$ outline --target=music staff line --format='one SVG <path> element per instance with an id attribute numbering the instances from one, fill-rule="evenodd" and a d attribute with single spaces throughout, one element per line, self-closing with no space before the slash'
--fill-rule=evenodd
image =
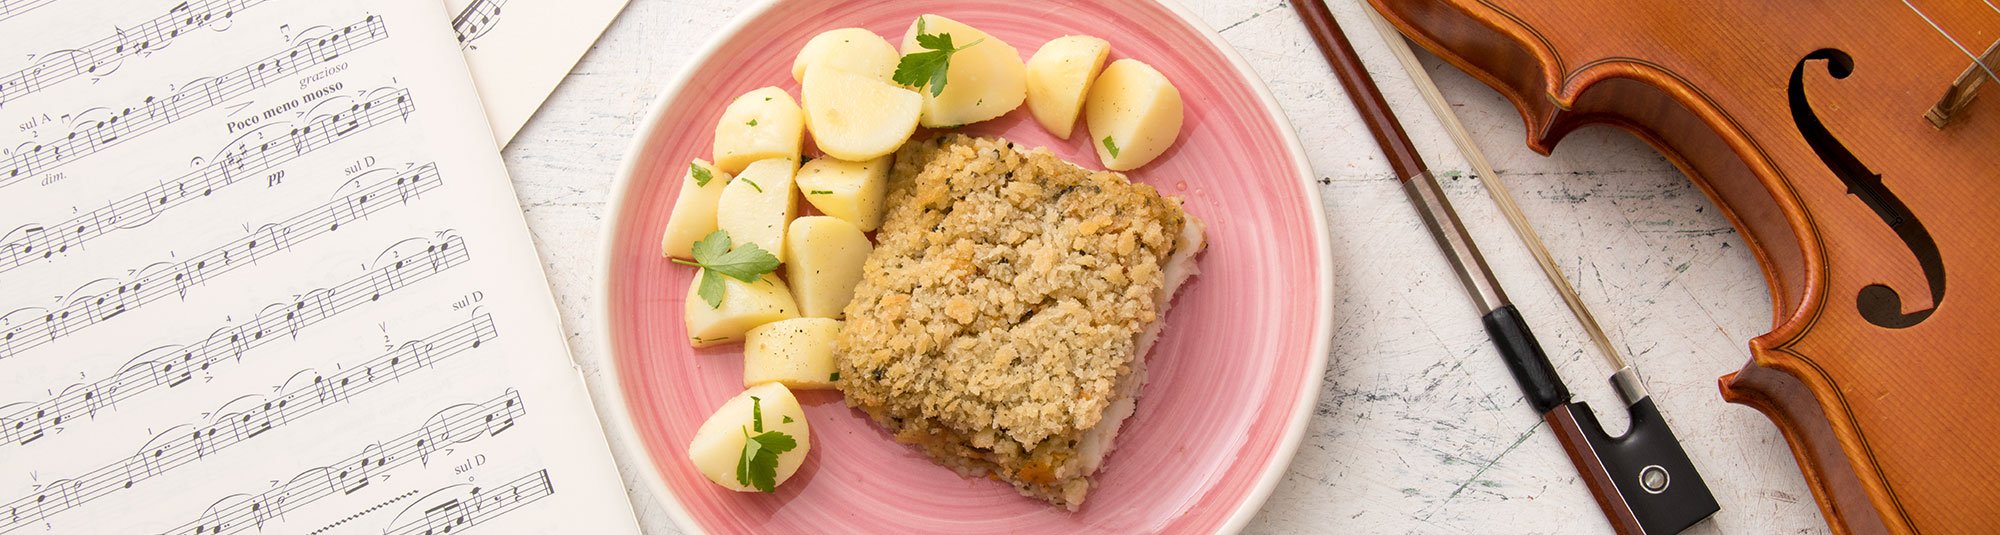
<path id="1" fill-rule="evenodd" d="M 185 33 L 207 25 L 219 18 L 227 21 L 238 12 L 261 3 L 266 0 L 190 0 L 176 5 L 165 14 L 128 29 L 119 29 L 113 34 L 77 48 L 43 54 L 37 63 L 14 73 L 0 76 L 0 108 L 10 101 L 36 93 L 65 81 L 85 75 L 107 74 L 126 58 L 145 53 L 165 46 Z"/>
<path id="2" fill-rule="evenodd" d="M 182 176 L 49 227 L 30 225 L 20 229 L 20 238 L 0 244 L 0 274 L 33 262 L 49 260 L 89 241 L 121 229 L 139 226 L 168 210 L 211 195 L 215 192 L 285 163 L 364 132 L 375 126 L 407 119 L 415 108 L 406 90 L 399 89 L 339 112 L 321 115 L 275 139 L 256 144 L 238 141 L 217 158 Z"/>
<path id="3" fill-rule="evenodd" d="M 0 0 L 0 21 L 4 21 L 18 15 L 23 14 L 53 2 L 55 0 Z"/>
<path id="4" fill-rule="evenodd" d="M 448 446 L 499 435 L 512 427 L 517 419 L 527 414 L 518 392 L 510 388 L 498 397 L 477 405 L 461 404 L 439 411 L 416 430 L 396 438 L 367 444 L 360 453 L 338 462 L 303 471 L 277 488 L 238 500 L 227 498 L 215 502 L 196 520 L 162 532 L 166 534 L 225 535 L 253 527 L 261 529 L 266 521 L 281 517 L 286 512 L 334 495 L 348 495 L 368 487 L 376 474 L 392 471 L 413 461 L 421 461 L 426 465 L 431 454 Z M 18 525 L 0 527 L 0 534 L 12 529 Z"/>
<path id="5" fill-rule="evenodd" d="M 190 288 L 205 286 L 210 279 L 258 262 L 260 253 L 265 257 L 289 251 L 295 245 L 338 230 L 342 225 L 364 220 L 376 213 L 395 206 L 403 206 L 440 184 L 434 164 L 428 164 L 339 197 L 280 222 L 261 225 L 248 235 L 160 270 L 142 269 L 128 281 L 97 294 L 72 297 L 57 308 L 47 310 L 40 321 L 30 319 L 0 334 L 0 359 L 6 359 L 93 326 L 156 301 L 177 295 L 184 300 Z M 16 316 L 24 308 L 0 317 Z"/>
<path id="6" fill-rule="evenodd" d="M 501 13 L 501 8 L 507 0 L 472 0 L 465 8 L 452 19 L 452 25 L 461 46 L 470 45 L 492 29 Z"/>
<path id="7" fill-rule="evenodd" d="M 136 108 L 125 108 L 109 119 L 96 121 L 90 126 L 80 126 L 61 139 L 15 151 L 5 162 L 6 172 L 0 174 L 0 188 L 11 186 L 39 173 L 55 169 L 75 160 L 157 129 L 263 87 L 280 78 L 305 70 L 386 38 L 386 30 L 379 17 L 370 14 L 362 21 L 317 38 L 304 38 L 286 49 L 242 68 L 198 80 L 165 99 L 149 97 Z"/>
<path id="8" fill-rule="evenodd" d="M 44 437 L 48 430 L 83 417 L 95 419 L 98 411 L 107 408 L 116 409 L 118 404 L 160 387 L 176 387 L 192 379 L 194 367 L 191 362 L 184 362 L 178 375 L 174 371 L 175 366 L 170 356 L 162 367 L 161 361 L 151 361 L 149 368 L 127 367 L 126 372 L 96 383 L 72 385 L 54 398 L 13 410 L 0 419 L 0 434 L 10 435 L 10 440 L 0 441 L 0 447 L 12 444 L 25 445 Z M 423 344 L 426 354 L 439 344 L 449 344 L 446 335 L 457 336 L 457 331 L 438 334 L 426 339 L 410 341 L 399 347 L 414 350 L 413 344 Z M 473 347 L 491 337 L 490 320 L 482 316 L 478 321 L 486 324 L 476 328 L 473 333 L 486 338 L 475 338 Z M 219 362 L 203 362 L 201 371 L 213 372 L 208 368 Z M 333 389 L 345 388 L 347 383 L 325 385 Z M 26 426 L 31 422 L 38 424 L 32 430 Z"/>
<path id="9" fill-rule="evenodd" d="M 48 491 L 9 502 L 10 524 L 0 527 L 0 533 L 20 524 L 20 512 L 31 506 L 35 508 L 35 522 L 45 521 L 48 516 L 79 506 L 204 459 L 261 435 L 386 384 L 397 382 L 406 374 L 433 367 L 439 361 L 475 348 L 496 334 L 489 316 L 483 315 L 421 341 L 411 343 L 329 378 L 315 377 L 309 388 L 294 389 L 242 411 L 215 414 L 204 424 L 188 424 L 160 433 L 133 455 L 71 479 L 54 481 L 47 487 L 62 493 L 52 505 Z M 182 434 L 181 427 L 193 427 L 193 432 Z"/>
<path id="10" fill-rule="evenodd" d="M 439 535 L 465 530 L 552 495 L 555 491 L 546 469 L 541 469 L 503 484 L 489 492 L 479 487 L 473 487 L 465 498 L 458 498 L 424 509 L 420 518 L 385 529 L 385 535 Z"/>
<path id="11" fill-rule="evenodd" d="M 127 366 L 115 376 L 81 389 L 66 389 L 62 395 L 47 404 L 57 408 L 83 406 L 86 414 L 93 414 L 126 389 L 141 391 L 161 386 L 175 387 L 194 379 L 195 373 L 232 360 L 240 363 L 245 352 L 289 334 L 295 337 L 300 330 L 354 309 L 469 261 L 462 239 L 452 234 L 429 244 L 422 252 L 401 258 L 385 266 L 365 270 L 360 276 L 330 288 L 321 288 L 297 296 L 292 300 L 267 305 L 249 321 L 220 329 L 199 342 L 183 346 L 169 357 Z M 0 442 L 24 445 L 46 436 L 47 431 L 75 417 L 75 409 L 50 411 L 33 407 L 0 417 Z"/>

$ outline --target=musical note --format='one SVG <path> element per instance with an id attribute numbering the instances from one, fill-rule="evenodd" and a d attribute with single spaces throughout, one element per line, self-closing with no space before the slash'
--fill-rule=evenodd
<path id="1" fill-rule="evenodd" d="M 506 0 L 473 0 L 451 20 L 460 46 L 468 46 L 491 30 L 498 22 L 502 6 Z"/>
<path id="2" fill-rule="evenodd" d="M 555 526 L 582 533 L 637 533 L 623 490 L 583 385 L 566 353 L 560 314 L 536 263 L 536 253 L 465 60 L 476 45 L 455 43 L 455 29 L 492 57 L 499 40 L 520 37 L 499 17 L 545 18 L 563 47 L 584 47 L 566 9 L 520 0 L 481 0 L 465 13 L 397 0 L 165 0 L 156 3 L 0 0 L 0 108 L 0 363 L 0 469 L 19 481 L 0 491 L 0 535 L 83 533 L 229 534 L 517 531 Z"/>
<path id="3" fill-rule="evenodd" d="M 122 229 L 136 228 L 167 211 L 205 198 L 231 185 L 253 181 L 247 179 L 272 168 L 357 135 L 376 125 L 388 124 L 414 110 L 407 90 L 396 90 L 339 112 L 317 116 L 302 127 L 294 128 L 274 139 L 260 143 L 235 141 L 218 157 L 189 173 L 50 227 L 30 226 L 19 230 L 21 236 L 0 245 L 0 274 L 33 262 L 50 261 L 94 239 Z M 354 126 L 344 131 L 334 127 L 344 124 Z"/>
<path id="4" fill-rule="evenodd" d="M 0 447 L 32 443 L 45 437 L 47 430 L 88 415 L 91 407 L 113 405 L 160 387 L 176 388 L 193 379 L 196 370 L 213 374 L 213 366 L 240 361 L 244 352 L 283 337 L 260 335 L 274 330 L 272 325 L 287 324 L 296 329 L 320 323 L 339 314 L 375 301 L 375 296 L 384 295 L 399 288 L 380 288 L 375 281 L 374 269 L 360 277 L 338 286 L 308 292 L 298 299 L 269 305 L 251 320 L 215 331 L 203 340 L 180 346 L 166 346 L 147 353 L 164 352 L 168 355 L 127 365 L 116 376 L 92 383 L 73 385 L 51 400 L 0 412 Z M 461 242 L 454 236 L 428 247 L 423 255 L 440 255 L 442 265 L 417 273 L 405 284 L 413 284 L 468 260 Z M 320 395 L 338 398 L 350 395 L 355 385 L 350 377 L 327 382 L 319 390 Z M 490 324 L 481 331 L 491 336 Z M 426 352 L 434 351 L 429 343 L 424 345 Z M 485 339 L 473 339 L 472 344 L 480 344 Z"/>
<path id="5" fill-rule="evenodd" d="M 7 330 L 4 335 L 21 342 L 0 347 L 0 359 L 5 359 L 103 322 L 152 302 L 175 296 L 185 299 L 191 281 L 203 281 L 256 263 L 259 256 L 284 252 L 280 247 L 305 241 L 337 230 L 341 225 L 365 219 L 372 214 L 391 207 L 407 205 L 406 191 L 417 195 L 438 187 L 440 182 L 434 165 L 426 165 L 335 199 L 224 245 L 161 269 L 146 269 L 119 285 L 96 294 L 72 297 L 41 321 L 30 321 Z M 400 286 L 406 270 L 397 268 L 379 272 L 386 286 Z"/>
<path id="6" fill-rule="evenodd" d="M 6 507 L 35 506 L 38 519 L 73 508 L 195 462 L 348 399 L 332 400 L 321 397 L 314 388 L 294 389 L 240 411 L 220 412 L 203 423 L 182 425 L 161 433 L 130 457 L 71 479 L 76 487 L 53 502 L 39 494 L 12 501 Z M 444 426 L 446 435 L 458 443 L 477 435 L 497 435 L 488 422 L 495 419 L 511 420 L 524 414 L 515 397 L 506 397 L 488 410 L 475 411 L 470 417 L 432 418 L 419 433 L 427 439 L 435 426 Z M 481 340 L 490 339 L 492 328 L 490 317 L 483 315 L 421 341 L 433 348 L 435 358 L 424 367 L 434 366 L 437 361 L 479 347 Z M 382 385 L 396 382 L 394 377 L 374 377 L 365 370 L 378 367 L 394 367 L 407 350 L 397 349 L 330 378 L 354 383 L 350 395 L 364 393 Z M 367 486 L 372 471 L 386 466 L 386 457 L 377 456 L 338 466 L 330 481 L 346 495 Z M 0 534 L 10 530 L 19 524 L 0 524 Z M 182 428 L 194 429 L 183 434 Z"/>
<path id="7" fill-rule="evenodd" d="M 13 73 L 0 75 L 0 108 L 7 103 L 79 76 L 107 74 L 126 58 L 162 48 L 181 35 L 221 19 L 225 20 L 266 0 L 192 0 L 175 5 L 166 14 L 77 48 L 43 55 L 41 60 L 34 65 Z"/>
<path id="8" fill-rule="evenodd" d="M 137 106 L 124 108 L 107 119 L 81 124 L 64 138 L 16 150 L 0 167 L 0 189 L 15 184 L 44 171 L 49 171 L 98 151 L 132 139 L 265 86 L 271 81 L 305 70 L 386 38 L 386 30 L 379 18 L 372 15 L 363 20 L 322 36 L 302 38 L 293 46 L 242 68 L 192 82 L 175 94 L 163 99 L 148 97 Z"/>
<path id="9" fill-rule="evenodd" d="M 456 444 L 470 442 L 490 435 L 485 432 L 483 422 L 488 416 L 501 415 L 509 419 L 526 416 L 519 393 L 510 389 L 498 397 L 480 404 L 461 404 L 436 412 L 421 428 L 393 439 L 365 444 L 358 454 L 339 461 L 304 471 L 276 489 L 259 494 L 249 499 L 220 499 L 194 521 L 169 529 L 165 533 L 201 533 L 207 535 L 222 535 L 260 526 L 254 504 L 282 500 L 288 510 L 295 510 L 326 498 L 346 495 L 358 485 L 365 487 L 361 475 L 380 476 L 420 459 L 417 453 L 429 429 L 438 428 Z M 496 500 L 485 508 L 501 512 L 517 507 L 522 503 L 554 493 L 552 487 L 537 492 L 531 480 L 521 491 L 522 499 L 509 502 Z M 0 524 L 0 533 L 4 533 L 27 523 Z M 491 513 L 481 518 L 490 518 L 500 513 Z"/>
<path id="10" fill-rule="evenodd" d="M 546 469 L 535 471 L 493 488 L 487 488 L 464 484 L 436 491 L 400 513 L 396 520 L 413 511 L 420 513 L 407 522 L 397 523 L 392 519 L 390 528 L 384 530 L 385 535 L 439 535 L 462 531 L 554 494 L 553 486 Z"/>

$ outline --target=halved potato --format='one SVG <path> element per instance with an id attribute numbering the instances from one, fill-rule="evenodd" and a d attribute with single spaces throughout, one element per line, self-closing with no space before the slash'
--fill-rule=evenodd
<path id="1" fill-rule="evenodd" d="M 726 107 L 715 128 L 713 150 L 716 166 L 731 174 L 739 173 L 752 162 L 773 158 L 788 158 L 794 161 L 799 160 L 804 132 L 803 114 L 796 102 L 783 90 L 776 87 L 764 87 L 749 92 L 737 98 Z"/>
<path id="2" fill-rule="evenodd" d="M 749 329 L 769 323 L 798 317 L 798 308 L 787 285 L 773 274 L 767 274 L 754 283 L 746 283 L 727 276 L 720 276 L 724 284 L 724 293 L 720 307 L 710 307 L 698 294 L 702 274 L 698 271 L 687 292 L 683 318 L 692 347 L 704 347 L 740 340 Z"/>
<path id="3" fill-rule="evenodd" d="M 690 164 L 690 169 L 684 177 L 662 237 L 662 252 L 665 257 L 691 258 L 691 244 L 717 229 L 716 216 L 718 202 L 724 187 L 731 179 L 729 173 L 723 172 L 707 161 L 697 159 Z M 705 184 L 698 180 L 696 168 L 701 169 L 709 179 Z"/>
<path id="4" fill-rule="evenodd" d="M 697 429 L 688 448 L 689 458 L 701 474 L 722 487 L 741 492 L 753 492 L 756 488 L 737 482 L 736 469 L 749 436 L 775 431 L 789 435 L 796 443 L 795 449 L 776 455 L 775 485 L 781 485 L 796 473 L 810 450 L 810 431 L 804 411 L 797 399 L 783 384 L 768 383 L 744 391 L 723 404 Z M 762 430 L 757 427 L 757 413 L 761 413 Z"/>
<path id="5" fill-rule="evenodd" d="M 750 164 L 726 185 L 718 200 L 716 216 L 718 229 L 728 232 L 736 247 L 752 242 L 784 262 L 783 243 L 786 225 L 795 217 L 797 209 L 796 197 L 792 193 L 795 169 L 794 159 L 772 158 Z"/>
<path id="6" fill-rule="evenodd" d="M 1150 66 L 1132 59 L 1121 59 L 1107 66 L 1092 85 L 1085 102 L 1085 121 L 1093 144 L 1105 168 L 1116 171 L 1130 170 L 1145 165 L 1166 151 L 1177 138 L 1183 119 L 1182 101 L 1177 89 L 1160 73 Z"/>
<path id="7" fill-rule="evenodd" d="M 1017 50 L 1005 42 L 972 27 L 941 16 L 926 14 L 919 17 L 927 34 L 948 34 L 959 51 L 951 56 L 946 74 L 947 82 L 940 95 L 933 96 L 929 87 L 915 88 L 923 99 L 921 125 L 934 128 L 964 125 L 998 117 L 1020 106 L 1026 97 L 1025 67 Z M 917 23 L 913 22 L 902 41 L 901 52 L 906 55 L 928 51 L 916 43 Z"/>
<path id="8" fill-rule="evenodd" d="M 864 232 L 872 231 L 879 227 L 883 216 L 887 176 L 893 155 L 886 156 L 862 162 L 845 161 L 833 158 L 820 158 L 805 163 L 798 173 L 796 181 L 805 198 L 821 212 L 849 222 Z"/>
<path id="9" fill-rule="evenodd" d="M 863 264 L 873 248 L 867 237 L 855 226 L 839 218 L 824 216 L 809 216 L 797 219 L 790 225 L 785 246 L 790 248 L 786 256 L 791 260 L 783 267 L 803 316 L 826 318 L 840 318 L 862 276 Z"/>
<path id="10" fill-rule="evenodd" d="M 779 321 L 752 329 L 746 335 L 744 350 L 744 383 L 746 387 L 754 387 L 764 383 L 779 382 L 792 389 L 834 389 L 834 375 L 838 370 L 833 353 L 834 346 L 843 322 L 834 319 L 809 317 Z"/>
<path id="11" fill-rule="evenodd" d="M 807 70 L 801 92 L 808 127 L 816 144 L 823 152 L 836 158 L 859 161 L 884 156 L 897 150 L 915 132 L 921 111 L 922 97 L 908 89 L 861 74 L 844 71 L 837 67 L 814 65 Z"/>
<path id="12" fill-rule="evenodd" d="M 901 56 L 887 40 L 868 30 L 860 28 L 841 28 L 820 33 L 809 40 L 803 47 L 794 61 L 792 72 L 793 79 L 802 83 L 809 66 L 820 65 L 870 77 L 885 83 L 890 83 Z"/>
<path id="13" fill-rule="evenodd" d="M 1089 88 L 1103 66 L 1110 50 L 1110 44 L 1103 39 L 1082 35 L 1070 35 L 1057 38 L 1044 44 L 1026 63 L 1027 104 L 1038 123 L 1051 133 L 1062 139 L 1069 139 Z"/>

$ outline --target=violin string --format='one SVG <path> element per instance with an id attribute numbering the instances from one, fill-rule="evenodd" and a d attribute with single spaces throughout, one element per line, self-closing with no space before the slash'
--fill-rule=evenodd
<path id="1" fill-rule="evenodd" d="M 1938 34 L 1942 36 L 1963 54 L 1972 61 L 1974 65 L 1983 71 L 1996 82 L 2000 82 L 2000 74 L 1996 74 L 1994 70 L 1983 62 L 1979 55 L 1975 54 L 1947 32 L 1934 20 L 1911 2 L 1911 0 L 1902 0 L 1906 7 L 1915 13 L 1933 28 Z M 1992 8 L 1991 2 L 1986 3 Z"/>
<path id="2" fill-rule="evenodd" d="M 1409 74 L 1433 113 L 1445 128 L 1518 237 L 1531 252 L 1544 275 L 1554 287 L 1588 336 L 1614 369 L 1623 370 L 1628 365 L 1562 271 L 1497 174 L 1443 97 L 1436 85 L 1400 34 L 1371 8 L 1363 8 L 1385 40 L 1389 48 Z"/>

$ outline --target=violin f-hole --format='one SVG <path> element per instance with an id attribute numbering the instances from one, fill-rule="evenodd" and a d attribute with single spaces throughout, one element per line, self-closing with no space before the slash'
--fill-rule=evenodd
<path id="1" fill-rule="evenodd" d="M 1861 316 L 1871 324 L 1887 328 L 1907 328 L 1923 322 L 1941 305 L 1945 292 L 1945 270 L 1937 245 L 1922 223 L 1896 195 L 1883 184 L 1881 176 L 1867 167 L 1829 131 L 1817 116 L 1806 96 L 1803 85 L 1803 74 L 1808 63 L 1823 60 L 1830 75 L 1842 80 L 1853 72 L 1854 62 L 1851 56 L 1837 49 L 1820 49 L 1807 55 L 1796 64 L 1788 85 L 1790 110 L 1796 126 L 1808 144 L 1825 165 L 1846 185 L 1847 191 L 1873 211 L 1904 243 L 1916 259 L 1929 287 L 1933 307 L 1909 313 L 1902 312 L 1902 293 L 1883 284 L 1872 284 L 1860 290 L 1856 298 L 1856 307 Z"/>

